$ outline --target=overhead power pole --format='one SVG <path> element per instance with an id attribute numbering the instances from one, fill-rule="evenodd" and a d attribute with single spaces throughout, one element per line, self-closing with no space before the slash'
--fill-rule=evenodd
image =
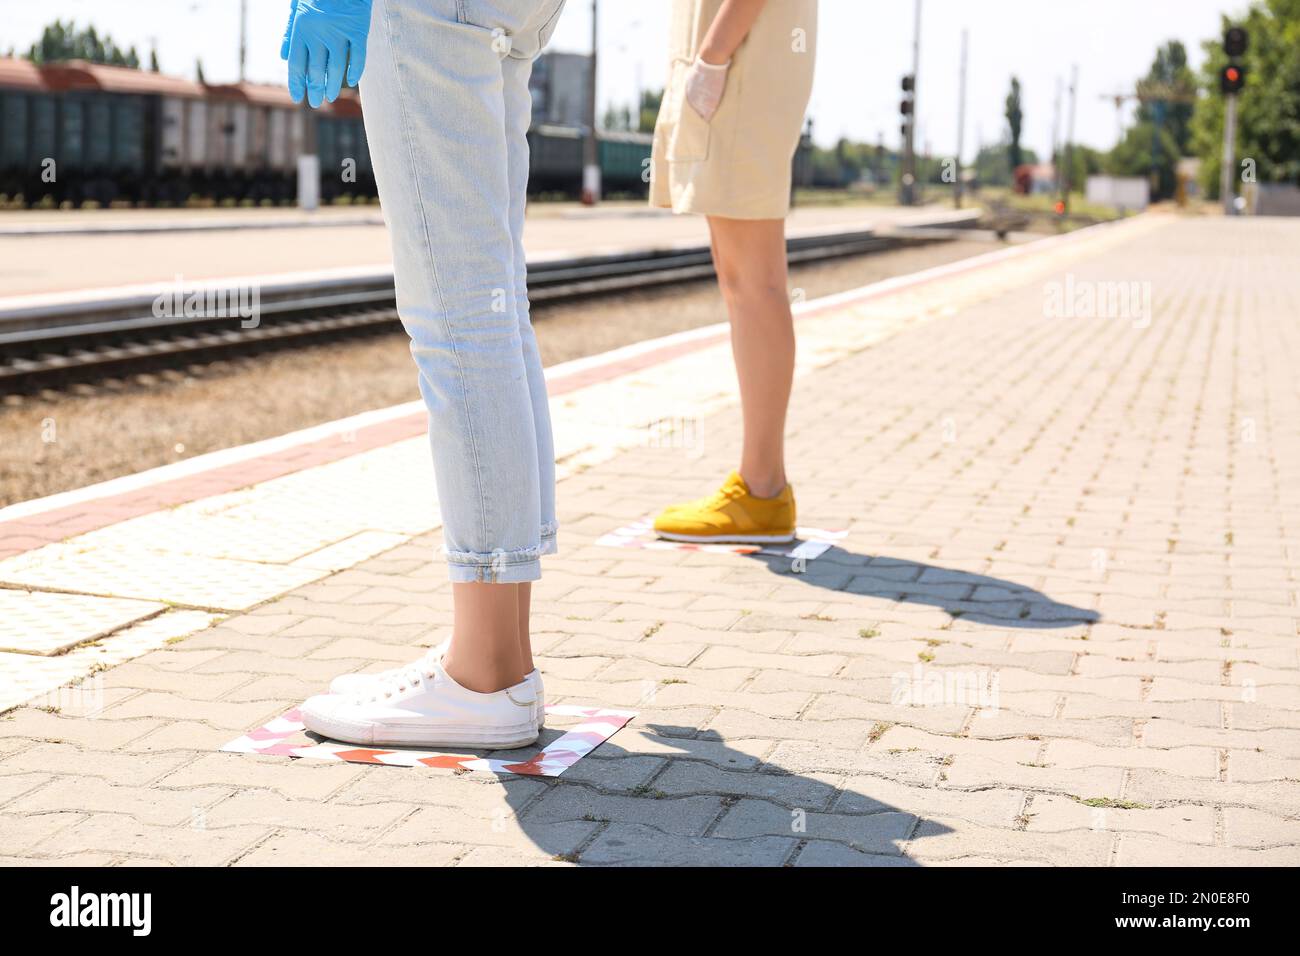
<path id="1" fill-rule="evenodd" d="M 247 24 L 247 0 L 241 0 L 240 9 L 240 36 L 239 59 L 239 80 L 241 84 L 246 81 Z"/>
<path id="2" fill-rule="evenodd" d="M 590 73 L 588 86 L 587 117 L 588 134 L 584 142 L 584 161 L 582 191 L 582 202 L 587 205 L 593 205 L 599 202 L 601 197 L 601 176 L 597 136 L 597 76 L 598 0 L 591 0 L 591 40 Z"/>
<path id="3" fill-rule="evenodd" d="M 1237 117 L 1237 94 L 1232 93 L 1225 95 L 1225 114 L 1220 191 L 1225 215 L 1232 215 L 1236 214 L 1235 201 L 1235 148 Z"/>
<path id="4" fill-rule="evenodd" d="M 1069 90 L 1070 101 L 1067 139 L 1064 145 L 1064 173 L 1061 177 L 1062 187 L 1062 208 L 1065 213 L 1069 213 L 1070 195 L 1073 184 L 1072 180 L 1073 170 L 1073 144 L 1075 129 L 1079 68 L 1077 63 L 1072 66 L 1071 80 Z"/>
<path id="5" fill-rule="evenodd" d="M 916 156 L 917 94 L 922 8 L 922 0 L 915 0 L 913 56 L 911 99 L 912 103 L 910 121 L 907 125 L 904 148 L 904 170 L 902 180 L 902 201 L 904 205 L 914 205 L 917 200 Z"/>
<path id="6" fill-rule="evenodd" d="M 1055 180 L 1055 189 L 1059 193 L 1061 186 L 1062 158 L 1060 154 L 1060 131 L 1062 107 L 1063 80 L 1059 75 L 1056 79 L 1056 85 L 1052 131 L 1051 152 L 1050 158 L 1054 168 Z"/>
<path id="7" fill-rule="evenodd" d="M 966 116 L 968 45 L 969 33 L 968 29 L 963 29 L 962 36 L 959 99 L 957 150 L 955 160 L 955 205 L 959 210 L 962 206 L 964 186 L 963 182 L 962 165 Z"/>

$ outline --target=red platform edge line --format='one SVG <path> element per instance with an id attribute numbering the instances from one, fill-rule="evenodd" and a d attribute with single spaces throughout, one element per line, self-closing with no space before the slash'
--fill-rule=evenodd
<path id="1" fill-rule="evenodd" d="M 71 504 L 33 515 L 0 521 L 0 560 L 127 520 L 204 498 L 233 491 L 424 434 L 428 426 L 425 414 L 421 412 L 361 427 L 346 436 L 338 434 L 190 475 L 166 480 L 150 486 Z M 555 397 L 657 364 L 726 340 L 725 333 L 662 347 L 639 355 L 580 370 L 548 383 L 548 392 Z"/>

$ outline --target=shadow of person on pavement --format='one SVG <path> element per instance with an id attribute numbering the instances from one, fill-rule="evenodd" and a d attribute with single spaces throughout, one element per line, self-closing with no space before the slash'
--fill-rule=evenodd
<path id="1" fill-rule="evenodd" d="M 892 557 L 858 554 L 834 546 L 816 559 L 799 562 L 788 556 L 751 553 L 747 557 L 765 565 L 769 571 L 805 585 L 905 604 L 917 604 L 939 608 L 954 618 L 995 626 L 1023 628 L 1054 628 L 1095 623 L 1101 619 L 1099 612 L 1059 602 L 1030 587 L 998 578 Z"/>
<path id="2" fill-rule="evenodd" d="M 870 786 L 837 787 L 831 780 L 856 775 L 834 767 L 833 761 L 816 777 L 793 772 L 732 747 L 716 731 L 634 721 L 557 778 L 500 777 L 514 821 L 531 842 L 554 859 L 586 865 L 723 866 L 781 866 L 794 859 L 801 865 L 854 866 L 920 866 L 919 862 L 901 852 L 905 842 L 951 832 L 951 828 L 918 812 L 872 796 Z M 938 774 L 942 755 L 910 752 L 870 756 L 873 772 L 896 762 L 899 775 L 918 787 Z M 547 727 L 541 742 L 543 746 L 563 731 Z M 860 746 L 843 748 L 846 761 L 862 750 Z M 879 786 L 897 791 L 899 784 L 882 779 Z"/>

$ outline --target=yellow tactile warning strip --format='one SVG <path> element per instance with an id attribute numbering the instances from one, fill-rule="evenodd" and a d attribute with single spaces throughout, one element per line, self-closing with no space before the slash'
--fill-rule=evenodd
<path id="1" fill-rule="evenodd" d="M 321 577 L 327 572 L 265 563 L 212 558 L 182 550 L 153 550 L 141 544 L 134 546 L 84 548 L 73 545 L 53 545 L 9 560 L 0 575 L 4 584 L 71 591 L 90 595 L 130 597 L 204 609 L 235 611 L 246 609 Z"/>
<path id="2" fill-rule="evenodd" d="M 114 632 L 110 638 L 100 641 L 90 640 L 56 656 L 38 656 L 0 651 L 0 712 L 24 702 L 57 709 L 63 714 L 83 716 L 93 714 L 105 705 L 98 675 L 101 670 L 136 657 L 175 639 L 183 638 L 222 620 L 222 616 L 199 611 L 173 609 Z"/>
<path id="3" fill-rule="evenodd" d="M 357 454 L 127 520 L 0 560 L 0 587 L 66 592 L 95 599 L 126 598 L 210 612 L 243 611 L 435 529 L 440 521 L 427 441 L 421 436 L 358 450 Z M 560 477 L 646 443 L 684 440 L 676 431 L 735 401 L 735 377 L 724 325 L 571 363 L 552 403 Z M 1149 216 L 953 264 L 797 307 L 800 346 L 796 376 L 803 377 L 918 323 L 946 316 L 1012 288 L 1020 288 L 1170 221 Z M 50 647 L 69 647 L 100 634 L 66 618 L 54 619 L 44 640 Z M 15 697 L 17 666 L 0 667 L 0 701 Z M 210 619 L 171 609 L 159 620 L 205 627 Z M 690 437 L 702 451 L 706 436 Z"/>
<path id="4" fill-rule="evenodd" d="M 294 567 L 312 568 L 332 572 L 349 568 L 409 540 L 406 535 L 382 531 L 363 531 L 349 538 L 292 561 Z"/>
<path id="5" fill-rule="evenodd" d="M 80 643 L 88 641 L 164 610 L 166 606 L 155 602 L 36 591 L 0 590 L 0 651 L 52 656 Z"/>

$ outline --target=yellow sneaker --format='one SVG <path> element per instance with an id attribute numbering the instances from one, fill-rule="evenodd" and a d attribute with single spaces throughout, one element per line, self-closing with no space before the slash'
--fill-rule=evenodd
<path id="1" fill-rule="evenodd" d="M 663 539 L 696 543 L 785 543 L 793 540 L 796 526 L 796 505 L 792 488 L 789 484 L 774 498 L 759 498 L 752 495 L 741 475 L 733 470 L 720 489 L 714 495 L 693 502 L 671 506 L 663 511 L 654 521 L 654 530 Z"/>

